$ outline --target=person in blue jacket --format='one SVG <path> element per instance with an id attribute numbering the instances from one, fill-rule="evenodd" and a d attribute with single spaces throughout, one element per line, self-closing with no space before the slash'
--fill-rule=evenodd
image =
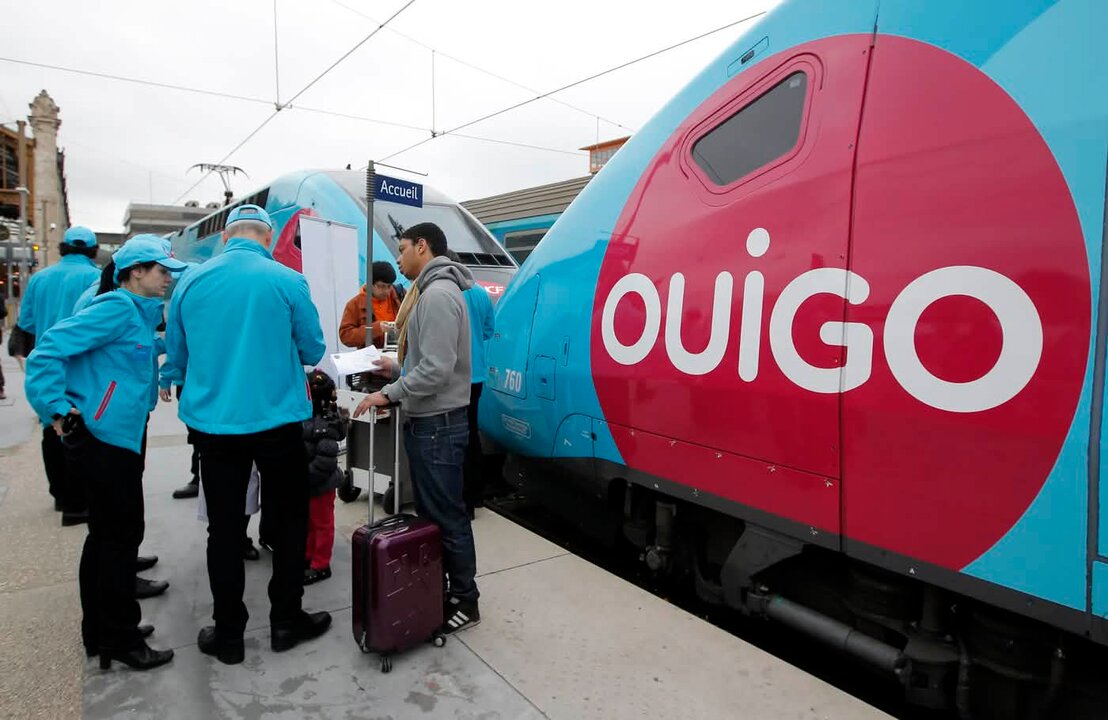
<path id="1" fill-rule="evenodd" d="M 27 361 L 26 396 L 38 415 L 55 430 L 71 454 L 81 463 L 89 502 L 89 532 L 83 549 L 79 577 L 83 615 L 82 636 L 88 654 L 99 654 L 101 668 L 109 668 L 113 659 L 143 670 L 170 662 L 174 652 L 150 649 L 144 639 L 153 629 L 139 626 L 140 612 L 135 592 L 136 555 L 144 533 L 142 478 L 144 468 L 146 423 L 157 399 L 157 371 L 155 363 L 155 329 L 162 320 L 164 295 L 172 273 L 183 270 L 186 265 L 168 256 L 157 238 L 129 240 L 114 254 L 116 290 L 99 295 L 80 313 L 57 323 L 42 335 Z"/>
<path id="2" fill-rule="evenodd" d="M 79 296 L 74 305 L 73 314 L 76 315 L 89 306 L 96 296 L 116 290 L 118 286 L 114 261 L 110 259 L 101 270 L 99 279 L 91 285 Z M 166 581 L 135 577 L 135 594 L 138 599 L 144 599 L 160 595 L 168 589 L 169 585 Z M 80 484 L 82 468 L 79 458 L 70 450 L 65 453 L 67 471 L 73 473 L 73 482 Z M 153 234 L 139 234 L 126 241 L 138 240 L 142 242 L 160 242 L 168 255 L 172 257 L 170 241 Z M 156 334 L 152 359 L 156 375 L 158 370 L 159 359 L 165 352 L 163 339 Z M 158 562 L 158 555 L 137 557 L 137 571 L 142 572 L 151 568 Z"/>
<path id="3" fill-rule="evenodd" d="M 207 565 L 214 606 L 214 625 L 200 629 L 198 649 L 230 665 L 244 660 L 244 632 L 249 614 L 243 601 L 245 578 L 242 549 L 246 518 L 243 513 L 253 463 L 260 472 L 266 522 L 275 532 L 268 540 L 273 547 L 272 576 L 269 584 L 271 648 L 278 653 L 324 633 L 332 621 L 328 612 L 306 613 L 301 606 L 309 497 L 307 456 L 301 438 L 302 422 L 313 414 L 304 366 L 314 366 L 325 354 L 323 332 L 305 277 L 272 259 L 273 223 L 263 208 L 245 203 L 230 210 L 223 233 L 224 252 L 189 271 L 178 284 L 170 302 L 166 333 L 167 359 L 162 371 L 183 387 L 177 410 L 200 451 L 201 480 L 207 505 L 208 525 Z"/>
<path id="4" fill-rule="evenodd" d="M 58 322 L 72 315 L 75 302 L 82 292 L 99 278 L 100 271 L 94 261 L 98 251 L 98 243 L 95 233 L 86 227 L 76 226 L 67 229 L 59 246 L 60 262 L 34 273 L 31 277 L 21 302 L 20 313 L 17 323 L 20 329 L 35 337 L 41 336 Z M 62 512 L 62 526 L 76 525 L 87 521 L 87 504 L 84 491 L 71 477 L 72 473 L 67 470 L 65 456 L 60 440 L 49 423 L 43 423 L 42 456 L 50 494 L 54 499 L 55 509 Z"/>
<path id="5" fill-rule="evenodd" d="M 479 285 L 475 284 L 470 288 L 462 292 L 467 306 L 470 328 L 471 354 L 471 381 L 470 402 L 467 409 L 469 435 L 464 466 L 463 495 L 470 520 L 474 519 L 476 507 L 483 507 L 484 483 L 485 470 L 478 426 L 478 406 L 487 374 L 485 358 L 487 344 L 494 334 L 493 306 L 487 290 Z M 451 249 L 446 254 L 455 262 L 460 262 L 459 256 Z"/>

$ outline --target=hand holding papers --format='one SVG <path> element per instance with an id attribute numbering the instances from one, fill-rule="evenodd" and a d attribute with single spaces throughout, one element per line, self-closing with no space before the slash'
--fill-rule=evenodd
<path id="1" fill-rule="evenodd" d="M 332 353 L 331 358 L 339 375 L 348 375 L 368 371 L 375 371 L 379 369 L 381 358 L 381 351 L 373 345 L 359 350 L 342 353 Z"/>

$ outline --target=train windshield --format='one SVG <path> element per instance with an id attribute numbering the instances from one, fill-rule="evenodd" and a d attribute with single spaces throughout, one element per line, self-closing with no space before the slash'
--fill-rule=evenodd
<path id="1" fill-rule="evenodd" d="M 398 236 L 410 226 L 424 222 L 433 222 L 443 230 L 450 248 L 461 255 L 494 256 L 507 256 L 506 252 L 484 228 L 462 212 L 457 205 L 426 203 L 421 208 L 385 201 L 376 201 L 375 206 L 375 228 L 390 247 L 398 245 Z M 330 172 L 331 177 L 365 208 L 365 182 L 356 173 Z"/>

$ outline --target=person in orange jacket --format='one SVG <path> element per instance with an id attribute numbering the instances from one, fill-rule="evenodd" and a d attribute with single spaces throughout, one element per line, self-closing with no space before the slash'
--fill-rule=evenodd
<path id="1" fill-rule="evenodd" d="M 402 299 L 395 286 L 396 274 L 391 264 L 384 261 L 379 261 L 372 264 L 372 308 L 373 312 L 372 341 L 375 346 L 383 348 L 384 332 L 381 323 L 395 321 Z M 356 295 L 346 303 L 339 330 L 340 341 L 346 346 L 360 349 L 366 346 L 367 305 L 365 285 Z"/>

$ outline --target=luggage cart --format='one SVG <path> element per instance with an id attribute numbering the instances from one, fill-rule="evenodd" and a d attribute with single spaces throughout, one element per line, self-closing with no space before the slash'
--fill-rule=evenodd
<path id="1" fill-rule="evenodd" d="M 377 455 L 375 464 L 377 469 L 367 483 L 367 489 L 375 495 L 381 496 L 383 509 L 399 514 L 401 508 L 414 504 L 407 457 L 399 441 L 399 433 L 393 433 L 393 423 L 399 421 L 399 409 L 380 410 L 375 425 L 369 422 L 369 413 L 352 421 L 345 443 L 345 466 L 346 482 L 339 490 L 339 497 L 345 502 L 352 502 L 360 496 L 361 489 L 355 481 L 355 469 L 370 473 L 370 433 L 375 433 L 373 447 Z M 354 408 L 369 394 L 386 384 L 378 377 L 365 372 L 355 376 L 348 376 L 340 385 L 347 386 L 338 390 L 338 406 L 353 414 Z M 398 453 L 400 460 L 400 498 L 395 495 L 396 482 L 390 470 L 395 467 L 394 458 Z M 386 331 L 385 354 L 395 352 L 395 333 Z M 380 469 L 390 469 L 388 475 Z"/>

